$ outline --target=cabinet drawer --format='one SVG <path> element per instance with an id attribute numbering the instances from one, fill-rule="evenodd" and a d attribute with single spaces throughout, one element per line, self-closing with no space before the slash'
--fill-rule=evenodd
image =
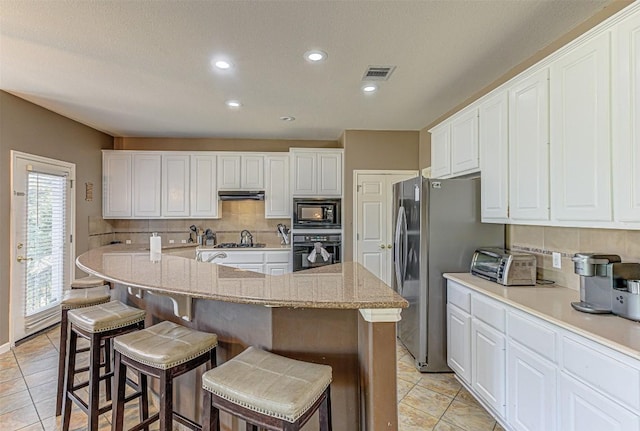
<path id="1" fill-rule="evenodd" d="M 470 314 L 471 311 L 471 290 L 457 283 L 452 281 L 448 281 L 447 288 L 447 302 L 454 305 Z"/>
<path id="2" fill-rule="evenodd" d="M 630 407 L 636 411 L 640 410 L 640 370 L 634 368 L 611 355 L 598 351 L 605 348 L 592 343 L 584 343 L 565 336 L 562 340 L 562 367 L 569 373 L 619 402 Z"/>
<path id="3" fill-rule="evenodd" d="M 530 319 L 524 318 L 510 311 L 507 316 L 507 320 L 508 334 L 510 338 L 525 346 L 533 351 L 555 363 L 557 362 L 556 333 L 552 329 L 548 328 L 541 324 Z"/>
<path id="4" fill-rule="evenodd" d="M 506 312 L 504 307 L 498 302 L 477 294 L 476 294 L 471 297 L 472 315 L 476 318 L 491 326 L 504 334 L 505 328 L 505 316 Z"/>
<path id="5" fill-rule="evenodd" d="M 287 251 L 271 251 L 269 252 L 265 252 L 265 263 L 288 263 L 291 256 L 291 252 Z"/>
<path id="6" fill-rule="evenodd" d="M 225 264 L 244 263 L 255 263 L 262 264 L 264 261 L 264 252 L 252 252 L 246 251 L 233 252 L 225 251 L 227 258 L 223 260 Z"/>

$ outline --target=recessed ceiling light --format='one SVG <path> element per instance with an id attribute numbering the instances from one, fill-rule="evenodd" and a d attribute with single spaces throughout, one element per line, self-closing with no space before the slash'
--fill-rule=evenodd
<path id="1" fill-rule="evenodd" d="M 238 108 L 243 105 L 240 102 L 236 100 L 229 100 L 225 102 L 228 107 L 233 108 Z"/>
<path id="2" fill-rule="evenodd" d="M 219 69 L 224 70 L 226 70 L 232 67 L 231 63 L 225 60 L 218 60 L 214 62 L 214 66 Z"/>
<path id="3" fill-rule="evenodd" d="M 368 84 L 362 87 L 362 91 L 366 93 L 371 93 L 375 92 L 378 88 L 376 85 L 370 84 Z"/>
<path id="4" fill-rule="evenodd" d="M 288 122 L 294 121 L 297 119 L 293 116 L 283 116 L 279 118 L 281 119 L 280 120 Z"/>
<path id="5" fill-rule="evenodd" d="M 306 60 L 314 63 L 322 61 L 326 59 L 327 57 L 327 53 L 323 51 L 319 50 L 310 50 L 305 53 L 304 56 Z"/>

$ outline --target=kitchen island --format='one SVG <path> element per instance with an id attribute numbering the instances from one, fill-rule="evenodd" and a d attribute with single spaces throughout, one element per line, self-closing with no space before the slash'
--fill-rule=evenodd
<path id="1" fill-rule="evenodd" d="M 147 326 L 163 320 L 170 320 L 198 330 L 216 333 L 219 337 L 218 362 L 222 363 L 252 345 L 292 358 L 329 365 L 333 368 L 332 407 L 334 430 L 397 430 L 395 323 L 400 319 L 401 309 L 408 306 L 407 302 L 385 284 L 359 264 L 348 262 L 295 273 L 273 276 L 203 262 L 177 255 L 163 254 L 159 262 L 151 262 L 148 250 L 141 246 L 112 245 L 91 250 L 79 256 L 77 262 L 78 268 L 116 284 L 112 297 L 147 310 Z M 175 404 L 183 414 L 198 419 L 200 402 L 200 373 L 181 376 Z M 242 430 L 240 421 L 223 415 L 223 430 Z M 317 421 L 312 419 L 303 430 L 317 430 Z"/>

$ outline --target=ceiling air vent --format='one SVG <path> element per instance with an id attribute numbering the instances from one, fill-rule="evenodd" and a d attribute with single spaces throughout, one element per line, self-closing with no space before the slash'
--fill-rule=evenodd
<path id="1" fill-rule="evenodd" d="M 386 81 L 397 67 L 393 66 L 369 66 L 365 72 L 363 76 L 363 81 Z"/>

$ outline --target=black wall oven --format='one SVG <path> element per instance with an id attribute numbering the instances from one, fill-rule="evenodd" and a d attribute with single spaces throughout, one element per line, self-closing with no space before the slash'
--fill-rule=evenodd
<path id="1" fill-rule="evenodd" d="M 294 272 L 341 262 L 342 242 L 340 233 L 299 233 L 293 232 L 292 238 L 293 268 Z"/>
<path id="2" fill-rule="evenodd" d="M 297 228 L 307 229 L 311 228 L 316 229 L 341 229 L 341 199 L 294 198 L 293 202 L 293 226 L 294 230 Z"/>

